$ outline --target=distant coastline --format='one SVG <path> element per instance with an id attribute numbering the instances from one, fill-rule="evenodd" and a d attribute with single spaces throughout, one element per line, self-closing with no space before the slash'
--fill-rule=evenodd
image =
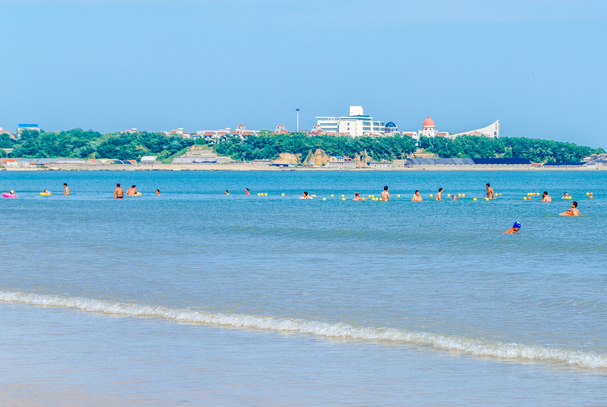
<path id="1" fill-rule="evenodd" d="M 46 168 L 8 167 L 4 169 L 0 167 L 0 171 L 248 171 L 252 172 L 257 171 L 263 172 L 270 171 L 328 171 L 332 172 L 341 171 L 373 172 L 378 171 L 402 171 L 409 172 L 432 171 L 517 171 L 541 172 L 548 171 L 607 171 L 607 166 L 599 167 L 564 167 L 508 166 L 436 166 L 424 168 L 393 167 L 373 168 L 369 167 L 363 168 L 308 167 L 294 167 L 288 168 L 265 166 L 259 166 L 246 163 L 233 163 L 229 164 L 192 164 L 178 165 L 172 164 L 140 165 L 122 165 L 118 164 L 93 166 L 89 165 L 57 165 Z"/>

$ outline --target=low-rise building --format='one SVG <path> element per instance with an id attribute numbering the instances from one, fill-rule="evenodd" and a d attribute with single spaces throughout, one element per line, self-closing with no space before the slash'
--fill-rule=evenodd
<path id="1" fill-rule="evenodd" d="M 151 165 L 160 163 L 157 160 L 157 156 L 143 156 L 140 161 L 140 164 L 147 165 Z"/>
<path id="2" fill-rule="evenodd" d="M 383 161 L 381 162 L 372 161 L 368 163 L 368 167 L 373 168 L 391 168 L 392 166 L 392 162 Z"/>

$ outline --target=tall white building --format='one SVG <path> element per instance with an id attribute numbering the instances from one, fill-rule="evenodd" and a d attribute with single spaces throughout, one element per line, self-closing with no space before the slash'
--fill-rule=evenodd
<path id="1" fill-rule="evenodd" d="M 363 107 L 359 106 L 350 106 L 350 112 L 349 116 L 333 117 L 317 117 L 317 124 L 324 133 L 329 133 L 349 136 L 353 137 L 368 136 L 379 136 L 384 135 L 385 129 L 385 123 L 381 121 L 374 121 L 372 116 L 364 115 Z"/>

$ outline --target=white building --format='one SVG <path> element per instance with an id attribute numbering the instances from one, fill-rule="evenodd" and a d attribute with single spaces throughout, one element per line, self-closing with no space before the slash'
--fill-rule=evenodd
<path id="1" fill-rule="evenodd" d="M 384 135 L 385 129 L 385 123 L 380 121 L 374 121 L 372 117 L 365 115 L 362 106 L 350 106 L 350 112 L 349 116 L 333 117 L 317 117 L 317 124 L 324 133 L 342 135 L 354 137 L 367 136 L 380 136 Z"/>
<path id="2" fill-rule="evenodd" d="M 18 124 L 17 135 L 18 140 L 21 136 L 22 132 L 27 130 L 30 131 L 35 131 L 40 133 L 42 131 L 41 130 L 38 124 Z"/>

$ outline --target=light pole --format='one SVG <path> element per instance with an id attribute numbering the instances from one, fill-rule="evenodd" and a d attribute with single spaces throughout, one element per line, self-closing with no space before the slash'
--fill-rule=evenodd
<path id="1" fill-rule="evenodd" d="M 296 112 L 297 118 L 297 132 L 299 132 L 299 113 L 300 109 L 298 108 L 295 109 L 297 113 Z"/>

